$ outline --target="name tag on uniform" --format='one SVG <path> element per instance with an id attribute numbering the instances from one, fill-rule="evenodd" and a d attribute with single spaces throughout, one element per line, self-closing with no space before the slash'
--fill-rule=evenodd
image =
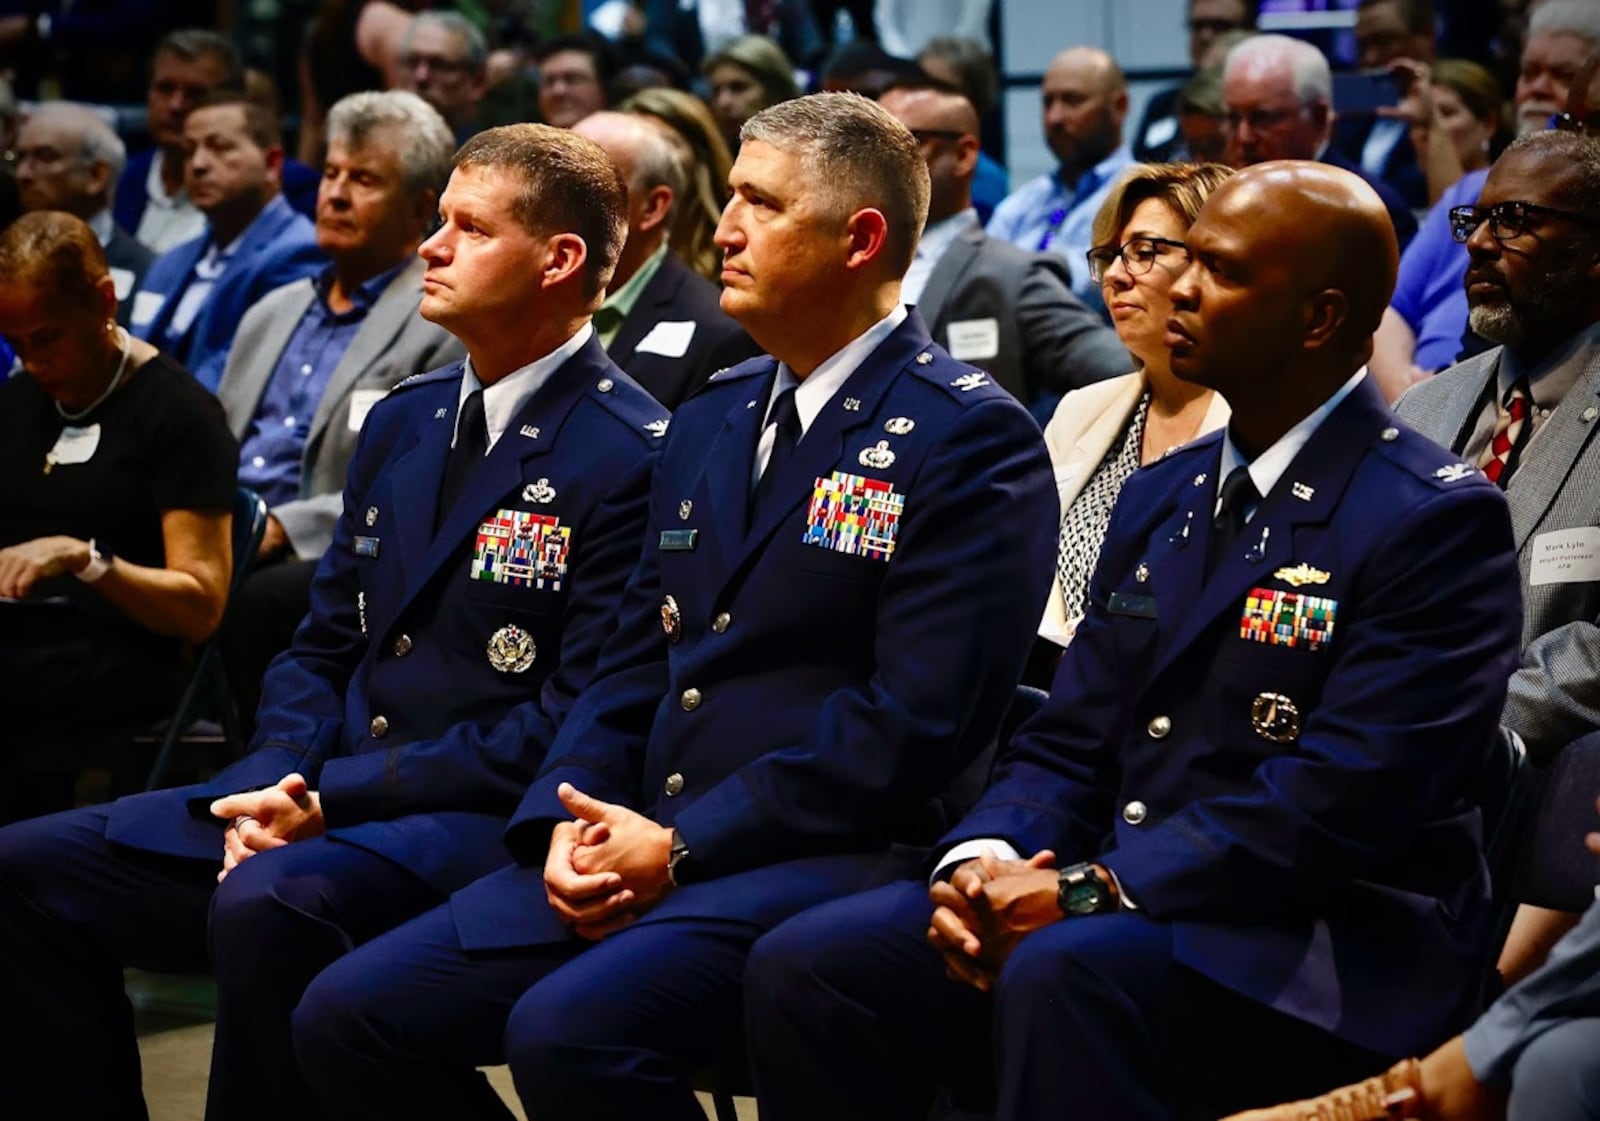
<path id="1" fill-rule="evenodd" d="M 694 529 L 680 529 L 678 530 L 663 530 L 660 534 L 659 547 L 660 551 L 693 551 L 696 547 L 698 531 Z"/>
<path id="2" fill-rule="evenodd" d="M 1154 619 L 1158 617 L 1156 599 L 1151 596 L 1117 592 L 1113 592 L 1108 600 L 1107 609 L 1109 613 L 1142 618 Z"/>
<path id="3" fill-rule="evenodd" d="M 359 432 L 371 408 L 386 395 L 387 391 L 382 389 L 357 389 L 351 392 L 348 420 L 348 431 Z"/>
<path id="4" fill-rule="evenodd" d="M 973 362 L 994 358 L 998 354 L 1000 337 L 998 321 L 994 318 L 950 322 L 947 331 L 947 350 L 956 361 Z"/>
<path id="5" fill-rule="evenodd" d="M 1558 583 L 1600 581 L 1600 527 L 1583 526 L 1537 534 L 1532 543 L 1529 582 L 1532 587 Z"/>
<path id="6" fill-rule="evenodd" d="M 357 556 L 375 558 L 379 555 L 380 538 L 373 536 L 356 536 L 354 540 L 354 551 Z"/>

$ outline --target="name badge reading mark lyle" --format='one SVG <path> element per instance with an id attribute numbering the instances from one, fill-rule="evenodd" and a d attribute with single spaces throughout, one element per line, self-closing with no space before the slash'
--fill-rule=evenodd
<path id="1" fill-rule="evenodd" d="M 1568 529 L 1553 530 L 1536 536 L 1532 540 L 1529 586 L 1539 586 L 1558 583 L 1589 582 L 1600 580 L 1600 527 L 1581 526 Z"/>

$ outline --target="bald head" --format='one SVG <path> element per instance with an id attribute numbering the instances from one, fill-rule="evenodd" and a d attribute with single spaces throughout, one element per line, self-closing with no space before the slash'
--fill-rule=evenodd
<path id="1" fill-rule="evenodd" d="M 928 165 L 931 189 L 928 219 L 930 225 L 967 209 L 971 204 L 971 188 L 980 149 L 978 114 L 970 101 L 963 93 L 931 88 L 894 88 L 885 93 L 878 103 L 909 129 L 917 140 Z"/>
<path id="2" fill-rule="evenodd" d="M 90 109 L 69 102 L 45 102 L 35 107 L 18 133 L 17 187 L 25 210 L 63 210 L 86 220 L 110 206 L 113 189 L 125 165 L 125 147 L 111 127 Z"/>
<path id="3" fill-rule="evenodd" d="M 601 147 L 620 173 L 628 189 L 628 237 L 609 287 L 613 291 L 625 284 L 670 234 L 670 220 L 677 202 L 685 191 L 686 171 L 672 142 L 646 119 L 635 114 L 601 111 L 587 115 L 569 130 Z"/>
<path id="4" fill-rule="evenodd" d="M 1175 373 L 1220 391 L 1267 442 L 1250 450 L 1259 451 L 1313 410 L 1367 361 L 1371 338 L 1393 293 L 1399 249 L 1387 211 L 1375 191 L 1358 176 L 1319 162 L 1275 161 L 1254 166 L 1231 177 L 1209 197 L 1188 234 L 1192 263 L 1171 289 L 1179 340 L 1171 338 Z"/>
<path id="5" fill-rule="evenodd" d="M 1047 69 L 1041 87 L 1045 139 L 1070 180 L 1108 156 L 1121 144 L 1123 124 L 1129 108 L 1125 77 L 1116 62 L 1102 50 L 1086 47 L 1073 47 L 1059 53 Z"/>

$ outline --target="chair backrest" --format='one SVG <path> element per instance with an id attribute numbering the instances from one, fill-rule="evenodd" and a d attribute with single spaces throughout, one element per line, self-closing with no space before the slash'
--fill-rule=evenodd
<path id="1" fill-rule="evenodd" d="M 1516 861 L 1514 889 L 1517 900 L 1560 911 L 1581 912 L 1593 903 L 1599 865 L 1584 843 L 1584 834 L 1600 828 L 1595 799 L 1600 795 L 1600 733 L 1592 733 L 1562 748 L 1540 776 L 1542 789 L 1533 808 Z"/>
<path id="2" fill-rule="evenodd" d="M 240 486 L 236 491 L 233 507 L 232 536 L 232 574 L 230 582 L 228 602 L 230 607 L 243 582 L 253 568 L 257 552 L 264 536 L 268 517 L 268 505 L 258 494 L 249 488 Z"/>

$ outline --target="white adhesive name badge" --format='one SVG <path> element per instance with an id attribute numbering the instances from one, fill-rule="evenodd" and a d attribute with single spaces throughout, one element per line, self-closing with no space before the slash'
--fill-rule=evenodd
<path id="1" fill-rule="evenodd" d="M 82 464 L 89 461 L 97 450 L 101 434 L 101 425 L 96 423 L 81 427 L 64 427 L 53 448 L 47 455 L 47 460 L 54 465 Z"/>
<path id="2" fill-rule="evenodd" d="M 685 355 L 695 333 L 696 325 L 695 321 L 663 321 L 657 323 L 635 349 L 637 353 L 651 353 L 673 358 L 680 358 Z"/>
<path id="3" fill-rule="evenodd" d="M 142 291 L 135 294 L 130 317 L 130 325 L 136 328 L 144 327 L 153 321 L 165 301 L 165 297 L 158 293 Z"/>
<path id="4" fill-rule="evenodd" d="M 116 298 L 119 302 L 127 299 L 134 282 L 134 273 L 130 270 L 111 266 L 108 271 L 113 281 Z"/>
<path id="5" fill-rule="evenodd" d="M 1000 337 L 997 318 L 950 322 L 948 326 L 948 342 L 947 349 L 951 356 L 958 361 L 972 362 L 993 358 L 998 354 Z"/>
<path id="6" fill-rule="evenodd" d="M 352 432 L 359 432 L 363 425 L 367 415 L 375 404 L 386 396 L 388 390 L 380 389 L 355 389 L 351 394 L 347 428 Z"/>
<path id="7" fill-rule="evenodd" d="M 1600 581 L 1600 527 L 1583 526 L 1543 533 L 1535 537 L 1532 543 L 1529 582 L 1531 586 L 1563 583 Z"/>

